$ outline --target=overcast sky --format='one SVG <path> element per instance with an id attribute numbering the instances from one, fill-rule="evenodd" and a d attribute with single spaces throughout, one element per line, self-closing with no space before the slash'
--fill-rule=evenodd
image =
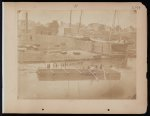
<path id="1" fill-rule="evenodd" d="M 37 22 L 41 22 L 39 23 L 45 24 L 54 20 L 62 21 L 66 23 L 69 23 L 70 21 L 70 11 L 54 10 L 56 11 L 28 11 L 28 19 Z M 89 10 L 91 11 L 85 10 L 85 11 L 83 10 L 82 18 L 81 20 L 82 24 L 88 25 L 90 23 L 94 23 L 105 24 L 111 26 L 112 26 L 113 21 L 113 17 L 115 12 L 114 10 L 100 10 L 95 11 Z M 122 28 L 132 25 L 130 26 L 136 27 L 136 14 L 133 10 L 119 11 L 121 10 L 117 11 L 118 17 L 119 18 L 116 18 L 116 24 L 120 23 L 118 24 L 122 27 L 124 27 Z M 75 11 L 72 11 L 72 24 L 75 24 L 79 22 L 80 16 L 81 11 L 77 10 L 73 10 Z M 19 19 L 25 19 L 25 15 L 24 11 L 22 12 L 20 12 L 18 16 L 19 16 Z M 119 19 L 119 21 L 117 20 L 118 19 Z"/>

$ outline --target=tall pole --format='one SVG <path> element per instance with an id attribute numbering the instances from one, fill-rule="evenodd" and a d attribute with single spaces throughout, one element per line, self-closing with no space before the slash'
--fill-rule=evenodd
<path id="1" fill-rule="evenodd" d="M 81 24 L 81 20 L 83 11 L 81 9 L 80 20 L 78 30 L 78 34 L 79 32 L 79 31 Z"/>
<path id="2" fill-rule="evenodd" d="M 111 37 L 112 31 L 115 26 L 116 13 L 116 9 L 113 17 L 113 21 L 112 26 L 110 30 L 109 39 L 110 41 Z"/>
<path id="3" fill-rule="evenodd" d="M 113 17 L 113 21 L 111 29 L 110 28 L 109 41 L 110 41 L 112 34 L 112 30 L 113 30 L 115 26 L 116 14 L 116 9 Z M 111 43 L 109 43 L 109 54 L 111 51 Z"/>
<path id="4" fill-rule="evenodd" d="M 26 11 L 26 35 L 28 32 L 28 13 Z"/>
<path id="5" fill-rule="evenodd" d="M 118 26 L 119 30 L 118 29 L 119 36 L 119 41 L 121 41 L 121 26 L 120 28 L 119 24 L 120 26 L 119 19 L 118 11 L 116 15 L 118 21 L 118 25 L 119 27 Z"/>
<path id="6" fill-rule="evenodd" d="M 115 9 L 115 11 L 113 21 L 112 27 L 114 28 L 114 31 L 116 31 L 115 27 L 116 19 L 116 15 L 117 13 Z"/>
<path id="7" fill-rule="evenodd" d="M 70 10 L 70 27 L 71 29 L 71 25 L 72 21 L 71 23 L 72 17 L 72 10 Z"/>
<path id="8" fill-rule="evenodd" d="M 26 30 L 25 28 L 26 33 L 25 31 L 26 35 L 26 39 L 28 39 L 28 12 L 26 12 L 25 15 L 25 20 L 26 26 L 25 24 L 26 28 L 25 26 Z"/>

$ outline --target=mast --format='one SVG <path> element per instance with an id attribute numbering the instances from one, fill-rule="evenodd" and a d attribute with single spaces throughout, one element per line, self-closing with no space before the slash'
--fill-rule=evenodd
<path id="1" fill-rule="evenodd" d="M 26 28 L 25 26 L 26 34 L 27 36 L 28 32 L 28 12 L 26 12 L 25 15 L 25 20 Z"/>
<path id="2" fill-rule="evenodd" d="M 118 29 L 119 37 L 119 42 L 121 39 L 121 32 L 120 34 L 121 30 L 121 29 L 119 25 L 119 18 L 118 11 L 116 15 L 118 21 L 119 31 Z"/>
<path id="3" fill-rule="evenodd" d="M 112 26 L 110 30 L 109 39 L 108 39 L 110 42 L 112 31 L 113 30 L 115 26 L 116 14 L 116 9 L 113 17 L 113 21 Z"/>
<path id="4" fill-rule="evenodd" d="M 114 13 L 112 26 L 110 30 L 110 32 L 108 40 L 109 42 L 111 40 L 112 32 L 115 26 L 116 15 L 116 11 L 115 9 L 115 13 Z M 111 51 L 111 43 L 109 43 L 109 52 L 112 52 Z M 111 53 L 109 53 L 109 54 L 110 54 Z"/>
<path id="5" fill-rule="evenodd" d="M 71 29 L 71 25 L 72 21 L 71 23 L 72 17 L 72 10 L 70 10 L 70 25 L 69 25 Z"/>
<path id="6" fill-rule="evenodd" d="M 81 20 L 83 11 L 81 9 L 80 20 L 78 30 L 78 34 L 79 32 L 79 31 L 81 24 Z"/>
<path id="7" fill-rule="evenodd" d="M 28 14 L 26 10 L 25 15 L 25 38 L 28 39 Z"/>

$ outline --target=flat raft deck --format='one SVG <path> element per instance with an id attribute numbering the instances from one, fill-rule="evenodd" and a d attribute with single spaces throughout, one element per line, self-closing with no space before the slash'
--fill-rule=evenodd
<path id="1" fill-rule="evenodd" d="M 39 80 L 44 81 L 55 81 L 76 80 L 120 80 L 121 75 L 120 72 L 116 71 L 112 69 L 98 69 L 94 70 L 84 69 L 38 69 L 37 73 L 38 77 Z"/>

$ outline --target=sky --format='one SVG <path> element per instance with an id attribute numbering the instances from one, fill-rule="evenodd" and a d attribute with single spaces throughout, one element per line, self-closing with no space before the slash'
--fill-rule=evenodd
<path id="1" fill-rule="evenodd" d="M 69 23 L 70 21 L 70 11 L 68 10 L 57 10 L 51 11 L 53 10 L 47 11 L 43 11 L 39 10 L 41 11 L 28 11 L 28 20 L 30 20 L 44 24 L 51 22 L 54 20 L 58 20 L 60 24 L 61 20 L 62 21 L 65 23 Z M 94 10 L 83 10 L 83 12 L 81 22 L 82 24 L 87 25 L 91 23 L 95 23 L 104 24 L 110 26 L 112 26 L 113 21 L 113 17 L 115 12 L 114 10 Z M 136 27 L 136 13 L 132 10 L 118 10 L 117 12 L 116 25 L 118 24 L 123 28 L 130 26 Z M 74 24 L 79 23 L 81 11 L 79 10 L 73 10 L 72 13 L 72 24 Z M 19 19 L 25 19 L 25 11 L 23 11 L 19 13 Z M 119 18 L 119 22 L 118 20 Z"/>

